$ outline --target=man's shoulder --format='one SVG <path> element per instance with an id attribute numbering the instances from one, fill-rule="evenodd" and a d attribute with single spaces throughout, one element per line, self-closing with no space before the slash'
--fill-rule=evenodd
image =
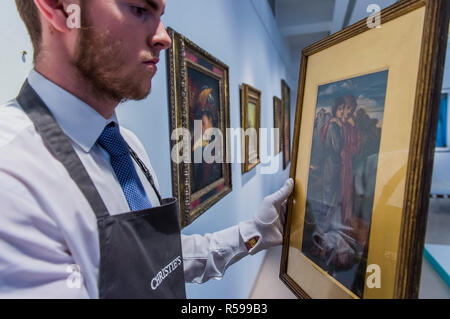
<path id="1" fill-rule="evenodd" d="M 0 105 L 0 154 L 0 169 L 3 173 L 7 172 L 16 176 L 20 176 L 24 177 L 25 172 L 29 170 L 39 171 L 39 174 L 44 174 L 43 167 L 49 164 L 49 160 L 51 156 L 32 122 L 15 99 L 10 101 Z M 48 174 L 54 173 L 54 169 L 48 170 Z"/>
<path id="2" fill-rule="evenodd" d="M 7 102 L 0 104 L 0 148 L 4 147 L 12 142 L 23 132 L 30 129 L 34 130 L 34 126 L 29 118 L 21 108 L 16 100 L 11 100 Z"/>

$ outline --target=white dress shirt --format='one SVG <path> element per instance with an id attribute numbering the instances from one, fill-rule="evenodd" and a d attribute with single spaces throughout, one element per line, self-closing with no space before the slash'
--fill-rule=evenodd
<path id="1" fill-rule="evenodd" d="M 0 298 L 98 298 L 99 258 L 100 260 L 99 239 L 95 214 L 79 189 L 61 163 L 54 158 L 35 129 L 32 122 L 23 111 L 17 101 L 13 100 L 0 106 Z M 126 198 L 110 164 L 108 153 L 95 143 L 107 124 L 113 121 L 118 123 L 116 115 L 107 120 L 82 101 L 33 70 L 28 77 L 29 83 L 45 103 L 66 135 L 70 137 L 74 148 L 90 176 L 111 215 L 130 211 Z M 182 236 L 185 279 L 189 282 L 201 283 L 211 278 L 221 278 L 228 266 L 248 254 L 239 225 L 214 234 Z M 149 169 L 159 189 L 159 184 L 144 148 L 135 135 L 127 129 L 120 128 L 123 137 Z M 139 167 L 134 163 L 135 167 L 153 207 L 159 205 L 156 195 Z M 81 274 L 73 272 L 78 268 Z"/>

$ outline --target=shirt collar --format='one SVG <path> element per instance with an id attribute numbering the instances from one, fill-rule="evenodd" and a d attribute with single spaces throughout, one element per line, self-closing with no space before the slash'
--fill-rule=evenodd
<path id="1" fill-rule="evenodd" d="M 52 82 L 33 69 L 28 76 L 28 81 L 31 86 L 41 98 L 46 105 L 65 134 L 81 147 L 85 152 L 89 152 L 95 144 L 105 127 L 112 122 L 118 123 L 117 117 L 115 111 L 111 118 L 106 119 L 97 112 L 91 107 L 67 91 Z"/>

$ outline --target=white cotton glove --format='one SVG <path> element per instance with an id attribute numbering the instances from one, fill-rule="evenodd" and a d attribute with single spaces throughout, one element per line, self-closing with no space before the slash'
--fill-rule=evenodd
<path id="1" fill-rule="evenodd" d="M 261 251 L 271 247 L 281 245 L 283 241 L 283 228 L 286 216 L 286 209 L 287 199 L 293 191 L 294 185 L 293 179 L 289 179 L 280 190 L 264 198 L 258 209 L 254 215 L 254 219 L 239 223 L 239 228 L 241 236 L 245 243 L 250 254 L 253 255 Z"/>

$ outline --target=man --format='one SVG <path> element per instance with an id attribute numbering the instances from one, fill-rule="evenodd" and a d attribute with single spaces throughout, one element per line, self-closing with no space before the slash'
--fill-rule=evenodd
<path id="1" fill-rule="evenodd" d="M 264 199 L 253 220 L 242 222 L 236 226 L 213 234 L 180 237 L 175 200 L 160 198 L 154 172 L 142 145 L 131 132 L 120 127 L 114 110 L 121 101 L 143 99 L 150 93 L 152 77 L 156 74 L 159 53 L 170 46 L 170 40 L 160 19 L 165 7 L 165 0 L 16 0 L 17 7 L 28 29 L 35 51 L 35 65 L 17 98 L 0 107 L 0 277 L 0 297 L 39 298 L 185 298 L 184 281 L 200 283 L 223 275 L 227 267 L 243 257 L 281 243 L 283 216 L 281 206 L 292 191 L 294 181 L 288 180 L 282 189 Z M 75 4 L 81 7 L 81 29 L 68 28 L 69 6 Z M 72 270 L 80 271 L 74 280 Z"/>

